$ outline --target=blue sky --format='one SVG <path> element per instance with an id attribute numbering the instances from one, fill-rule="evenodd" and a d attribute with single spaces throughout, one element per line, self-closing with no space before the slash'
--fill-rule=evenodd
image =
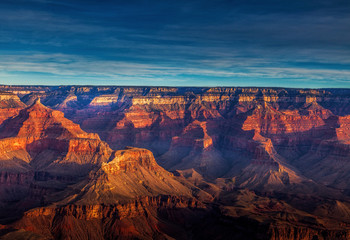
<path id="1" fill-rule="evenodd" d="M 229 1 L 217 0 L 201 0 L 121 1 L 103 0 L 99 1 L 47 0 L 0 0 L 0 84 L 83 85 L 148 85 L 171 86 L 264 86 L 322 88 L 327 87 L 350 87 L 350 0 L 296 0 L 292 1 L 276 0 L 233 0 Z"/>

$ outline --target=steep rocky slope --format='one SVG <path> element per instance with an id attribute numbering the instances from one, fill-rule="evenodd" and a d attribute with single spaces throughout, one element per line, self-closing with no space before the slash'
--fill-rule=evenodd
<path id="1" fill-rule="evenodd" d="M 18 94 L 26 104 L 30 104 L 37 96 L 41 96 L 43 102 L 49 106 L 64 111 L 67 117 L 80 124 L 85 131 L 97 133 L 114 148 L 119 149 L 129 145 L 147 148 L 153 151 L 163 166 L 170 170 L 193 168 L 208 177 L 235 177 L 250 164 L 250 160 L 254 158 L 254 132 L 257 131 L 262 137 L 271 139 L 272 148 L 289 166 L 300 167 L 301 159 L 309 159 L 307 168 L 313 168 L 310 166 L 321 152 L 316 150 L 320 145 L 322 150 L 329 144 L 337 151 L 342 151 L 345 157 L 347 152 L 345 141 L 347 137 L 346 118 L 347 111 L 343 104 L 350 100 L 350 92 L 346 90 L 323 90 L 264 88 L 182 88 L 152 87 L 100 87 L 80 86 L 42 87 L 1 86 L 1 89 Z M 186 143 L 191 139 L 185 136 L 187 131 L 198 123 L 206 126 L 207 136 L 197 138 L 193 136 L 193 144 Z M 346 127 L 338 127 L 333 118 L 335 113 L 340 114 L 339 121 Z M 340 178 L 335 177 L 331 185 L 338 187 Z M 308 177 L 319 178 L 312 173 L 302 171 Z M 334 128 L 338 128 L 336 137 L 331 140 Z M 200 142 L 211 146 L 199 149 Z"/>
<path id="2" fill-rule="evenodd" d="M 64 239 L 112 239 L 116 238 L 125 239 L 131 238 L 150 239 L 159 238 L 157 239 L 167 238 L 169 234 L 175 237 L 187 238 L 183 218 L 190 218 L 186 221 L 198 221 L 190 219 L 200 219 L 203 214 L 200 209 L 204 210 L 205 206 L 192 197 L 191 190 L 176 180 L 172 174 L 166 171 L 157 164 L 151 152 L 145 149 L 130 148 L 114 152 L 111 161 L 104 163 L 98 168 L 91 172 L 87 178 L 80 182 L 70 186 L 65 190 L 64 199 L 49 206 L 34 209 L 26 212 L 20 220 L 11 225 L 15 229 L 23 229 L 37 234 L 42 237 Z"/>
<path id="3" fill-rule="evenodd" d="M 0 103 L 4 112 L 0 128 L 1 172 L 1 206 L 20 206 L 24 209 L 34 206 L 42 206 L 26 213 L 24 218 L 16 222 L 16 228 L 24 228 L 37 234 L 58 238 L 105 238 L 137 236 L 141 238 L 200 238 L 220 231 L 218 238 L 241 238 L 245 236 L 257 239 L 348 239 L 349 209 L 350 152 L 350 123 L 349 116 L 350 89 L 226 88 L 158 87 L 74 86 L 43 87 L 37 86 L 0 86 L 0 91 L 6 91 Z M 70 231 L 64 236 L 64 228 L 80 229 L 76 234 Z M 250 235 L 247 229 L 253 225 L 258 235 Z M 112 151 L 129 145 L 137 147 L 119 151 Z M 39 97 L 51 110 L 35 101 Z M 57 225 L 55 229 L 47 227 L 44 222 Z M 25 206 L 18 200 L 27 195 Z M 179 220 L 185 216 L 191 221 L 185 223 Z M 207 226 L 206 231 L 201 231 L 200 222 Z M 150 149 L 155 155 L 158 165 L 149 151 L 141 148 Z M 212 216 L 211 220 L 203 221 L 203 216 Z M 83 225 L 92 230 L 85 233 Z M 7 234 L 21 234 L 18 230 Z M 69 120 L 56 110 L 62 111 Z M 101 218 L 95 211 L 103 213 Z"/>
<path id="4" fill-rule="evenodd" d="M 155 160 L 152 153 L 148 150 L 135 148 L 129 148 L 114 152 L 108 163 L 103 163 L 99 169 L 91 172 L 89 178 L 72 187 L 80 190 L 80 194 L 71 196 L 64 202 L 73 202 L 76 204 L 95 204 L 99 203 L 108 204 L 112 204 L 120 201 L 134 199 L 140 197 L 164 195 L 185 196 L 190 197 L 191 193 L 189 189 L 177 181 L 172 174 L 168 172 L 158 165 Z"/>
<path id="5" fill-rule="evenodd" d="M 34 104 L 21 110 L 16 117 L 7 119 L 0 127 L 0 149 L 1 153 L 0 164 L 0 171 L 1 181 L 0 185 L 1 197 L 2 202 L 9 205 L 20 211 L 28 207 L 39 204 L 46 200 L 46 193 L 54 192 L 62 188 L 68 183 L 73 182 L 89 173 L 95 167 L 106 161 L 110 158 L 112 151 L 107 144 L 101 141 L 97 135 L 84 132 L 80 127 L 64 117 L 62 112 L 52 110 L 42 105 L 38 99 Z M 5 213 L 8 209 L 5 204 L 2 213 Z"/>
<path id="6" fill-rule="evenodd" d="M 2 144 L 1 175 L 1 220 L 5 223 L 18 216 L 25 210 L 37 206 L 42 206 L 24 213 L 23 217 L 6 228 L 9 233 L 4 235 L 4 239 L 14 237 L 22 238 L 28 236 L 41 238 L 86 239 L 101 239 L 138 237 L 144 239 L 163 238 L 170 234 L 176 237 L 188 234 L 182 219 L 186 217 L 197 219 L 202 215 L 200 209 L 205 209 L 204 205 L 192 197 L 191 183 L 184 184 L 177 181 L 175 176 L 165 170 L 157 164 L 151 152 L 145 149 L 129 148 L 125 150 L 113 151 L 95 134 L 85 132 L 76 124 L 64 118 L 63 113 L 46 107 L 37 100 L 30 106 L 20 111 L 18 115 L 5 121 L 1 126 L 0 135 Z M 194 212 L 199 211 L 199 216 Z"/>
<path id="7" fill-rule="evenodd" d="M 20 110 L 26 106 L 20 99 L 16 94 L 7 92 L 0 92 L 0 124 L 5 120 L 18 114 Z"/>
<path id="8" fill-rule="evenodd" d="M 218 137 L 211 131 L 212 136 L 209 135 L 210 130 L 216 127 L 214 122 L 200 121 L 196 120 L 186 126 L 182 133 L 178 136 L 173 137 L 169 150 L 159 158 L 159 162 L 168 169 L 177 170 L 194 169 L 200 173 L 204 174 L 208 177 L 215 178 L 224 175 L 227 171 L 229 164 L 223 157 L 220 151 L 215 148 L 213 144 L 213 138 Z"/>
<path id="9" fill-rule="evenodd" d="M 78 125 L 65 118 L 62 112 L 52 110 L 42 105 L 38 99 L 33 105 L 20 111 L 16 117 L 9 119 L 2 124 L 0 130 L 0 139 L 2 147 L 2 156 L 7 156 L 7 160 L 15 160 L 10 156 L 17 155 L 16 160 L 22 160 L 23 164 L 27 163 L 29 168 L 34 168 L 38 171 L 57 172 L 57 173 L 70 175 L 82 173 L 85 166 L 89 170 L 89 165 L 100 163 L 108 160 L 112 152 L 108 145 L 100 140 L 98 135 L 84 132 Z M 75 165 L 80 165 L 79 170 L 75 170 Z M 17 156 L 21 152 L 23 158 Z"/>

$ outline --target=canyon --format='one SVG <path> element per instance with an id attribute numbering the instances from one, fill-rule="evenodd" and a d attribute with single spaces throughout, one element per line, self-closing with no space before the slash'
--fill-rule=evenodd
<path id="1" fill-rule="evenodd" d="M 0 85 L 0 239 L 306 239 L 350 239 L 350 89 L 294 89 L 288 88 L 196 87 L 40 86 L 20 86 Z"/>

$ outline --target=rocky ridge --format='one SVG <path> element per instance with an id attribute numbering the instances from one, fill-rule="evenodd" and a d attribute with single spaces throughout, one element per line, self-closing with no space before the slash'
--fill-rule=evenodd
<path id="1" fill-rule="evenodd" d="M 74 86 L 46 87 L 1 86 L 0 89 L 18 95 L 24 103 L 40 110 L 27 116 L 25 104 L 13 105 L 5 104 L 5 109 L 13 108 L 13 115 L 4 116 L 4 121 L 0 128 L 2 164 L 1 190 L 16 199 L 15 192 L 28 192 L 35 197 L 46 191 L 47 197 L 38 201 L 46 204 L 63 203 L 60 207 L 50 205 L 51 217 L 57 210 L 61 214 L 70 204 L 77 205 L 76 212 L 85 212 L 79 207 L 115 203 L 117 199 L 128 204 L 142 205 L 136 198 L 156 198 L 161 195 L 176 199 L 185 199 L 184 209 L 192 209 L 187 214 L 202 216 L 198 211 L 202 211 L 215 215 L 212 226 L 220 230 L 224 237 L 229 230 L 223 227 L 227 223 L 244 225 L 236 233 L 250 225 L 239 221 L 235 218 L 248 217 L 270 239 L 295 239 L 295 235 L 302 239 L 347 239 L 349 220 L 347 216 L 350 172 L 349 155 L 349 113 L 350 90 L 343 89 L 223 88 L 116 87 Z M 140 226 L 133 221 L 131 225 L 125 225 L 138 231 L 127 231 L 130 235 L 147 236 L 155 232 L 157 237 L 176 236 L 151 224 L 147 231 L 140 230 Z M 156 199 L 157 205 L 146 204 L 147 214 L 155 219 L 159 211 L 167 211 L 172 205 L 163 205 Z M 84 163 L 89 163 L 80 180 L 63 178 L 63 172 L 77 172 Z M 38 97 L 49 107 L 63 112 L 67 118 L 81 125 L 80 131 L 72 122 L 68 124 L 60 112 L 46 110 L 38 103 L 33 104 Z M 58 227 L 61 235 L 63 226 L 78 224 L 82 218 L 70 213 L 62 217 L 70 224 Z M 43 184 L 49 179 L 62 183 L 62 195 Z M 196 229 L 196 221 L 192 220 L 190 229 L 195 236 L 202 236 Z M 20 191 L 13 191 L 8 187 L 14 184 L 26 187 Z M 204 198 L 220 205 L 219 210 L 211 203 L 199 204 Z M 138 147 L 114 152 L 108 145 L 115 149 L 120 149 L 130 145 Z M 255 210 L 249 207 L 255 199 L 259 199 Z M 255 197 L 247 197 L 243 191 L 249 189 Z M 155 155 L 158 165 L 148 151 L 140 148 L 150 149 Z M 50 230 L 51 237 L 61 236 Z M 60 121 L 47 121 L 47 116 Z M 188 232 L 180 227 L 184 237 Z M 78 165 L 77 169 L 71 166 L 71 162 Z M 129 191 L 125 186 L 132 186 L 133 191 Z M 144 221 L 153 222 L 147 216 Z M 160 218 L 169 224 L 168 218 Z M 34 124 L 32 119 L 43 124 Z M 124 223 L 118 222 L 116 229 Z M 175 220 L 177 226 L 183 226 Z M 262 239 L 256 236 L 251 238 Z"/>

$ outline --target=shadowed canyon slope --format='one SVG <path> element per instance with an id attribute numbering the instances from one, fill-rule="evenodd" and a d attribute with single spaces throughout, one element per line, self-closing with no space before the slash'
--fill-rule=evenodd
<path id="1" fill-rule="evenodd" d="M 4 239 L 32 237 L 52 239 L 113 239 L 118 238 L 169 239 L 349 239 L 350 232 L 350 89 L 297 89 L 263 88 L 118 87 L 66 86 L 53 87 L 33 86 L 0 86 L 0 152 L 0 202 L 1 216 L 0 237 Z"/>

